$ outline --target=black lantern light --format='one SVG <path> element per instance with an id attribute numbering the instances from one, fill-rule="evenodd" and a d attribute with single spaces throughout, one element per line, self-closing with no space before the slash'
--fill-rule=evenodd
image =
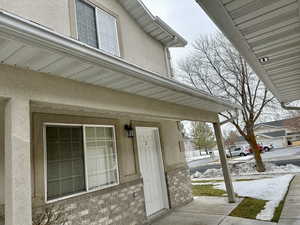
<path id="1" fill-rule="evenodd" d="M 134 130 L 132 126 L 133 125 L 127 124 L 124 126 L 124 128 L 127 132 L 127 136 L 130 138 L 133 138 L 134 136 Z"/>

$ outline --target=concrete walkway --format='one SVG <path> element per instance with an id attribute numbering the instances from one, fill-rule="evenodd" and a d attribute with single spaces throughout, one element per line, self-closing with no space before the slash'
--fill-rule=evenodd
<path id="1" fill-rule="evenodd" d="M 297 175 L 292 182 L 286 199 L 282 213 L 280 218 L 279 225 L 300 225 L 300 175 Z"/>
<path id="2" fill-rule="evenodd" d="M 155 222 L 152 223 L 152 225 L 272 225 L 276 223 L 256 221 L 257 220 L 251 220 L 234 217 L 229 217 L 228 215 L 239 203 L 242 199 L 238 199 L 238 203 L 230 204 L 227 202 L 227 198 L 217 197 L 198 197 L 191 203 L 181 208 L 175 210 L 168 215 Z"/>

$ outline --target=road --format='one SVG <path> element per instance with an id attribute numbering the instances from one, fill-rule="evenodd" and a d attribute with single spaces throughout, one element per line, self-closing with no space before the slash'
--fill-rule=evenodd
<path id="1" fill-rule="evenodd" d="M 290 147 L 291 148 L 279 149 L 275 149 L 269 152 L 262 154 L 263 160 L 265 160 L 273 163 L 280 166 L 280 165 L 293 164 L 297 166 L 300 166 L 300 148 Z M 197 171 L 201 172 L 202 173 L 206 171 L 207 169 L 211 169 L 213 168 L 218 169 L 221 167 L 220 164 L 208 164 L 214 160 L 210 159 L 206 159 L 204 160 L 199 160 L 188 163 L 191 173 L 192 174 Z"/>

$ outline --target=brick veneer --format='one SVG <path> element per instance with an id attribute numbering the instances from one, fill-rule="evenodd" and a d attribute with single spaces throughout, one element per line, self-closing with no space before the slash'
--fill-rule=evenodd
<path id="1" fill-rule="evenodd" d="M 84 194 L 80 196 L 61 201 L 33 209 L 33 217 L 40 215 L 46 207 L 63 210 L 67 218 L 70 225 L 140 225 L 144 223 L 146 218 L 145 211 L 145 205 L 142 180 L 129 183 L 105 190 Z"/>

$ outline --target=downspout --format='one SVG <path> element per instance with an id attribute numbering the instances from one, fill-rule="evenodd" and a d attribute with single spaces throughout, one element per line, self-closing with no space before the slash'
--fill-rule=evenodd
<path id="1" fill-rule="evenodd" d="M 170 55 L 169 47 L 165 46 L 164 49 L 165 58 L 167 70 L 167 73 L 169 77 L 173 78 L 173 72 L 171 64 L 171 60 Z"/>
<path id="2" fill-rule="evenodd" d="M 178 38 L 175 36 L 173 36 L 172 39 L 173 40 L 166 45 L 164 47 L 165 60 L 167 69 L 167 75 L 171 78 L 173 78 L 173 71 L 171 63 L 171 58 L 170 54 L 169 47 L 172 46 L 173 43 L 177 42 Z"/>
<path id="3" fill-rule="evenodd" d="M 281 105 L 282 108 L 288 110 L 300 110 L 300 107 L 292 106 L 288 106 L 284 104 L 286 103 L 282 102 Z"/>

